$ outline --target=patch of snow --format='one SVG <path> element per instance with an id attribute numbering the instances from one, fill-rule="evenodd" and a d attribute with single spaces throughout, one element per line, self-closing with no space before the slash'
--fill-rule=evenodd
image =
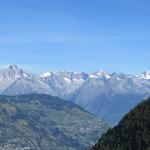
<path id="1" fill-rule="evenodd" d="M 64 79 L 67 83 L 71 83 L 71 80 L 68 78 L 64 77 Z"/>
<path id="2" fill-rule="evenodd" d="M 97 71 L 97 76 L 102 77 L 107 77 L 105 78 L 110 79 L 112 77 L 106 73 L 106 72 L 102 70 L 98 72 Z"/>
<path id="3" fill-rule="evenodd" d="M 15 78 L 21 78 L 21 76 L 20 75 L 16 75 Z"/>
<path id="4" fill-rule="evenodd" d="M 46 73 L 43 73 L 39 76 L 42 77 L 46 77 L 51 76 L 51 73 L 49 72 L 44 72 Z"/>
<path id="5" fill-rule="evenodd" d="M 24 73 L 23 74 L 24 77 L 28 77 L 28 75 Z"/>
<path id="6" fill-rule="evenodd" d="M 73 79 L 74 82 L 78 83 L 82 83 L 86 80 L 82 79 Z"/>
<path id="7" fill-rule="evenodd" d="M 109 79 L 112 77 L 106 74 L 105 77 Z"/>
<path id="8" fill-rule="evenodd" d="M 95 75 L 90 74 L 89 77 L 92 78 L 99 78 Z"/>
<path id="9" fill-rule="evenodd" d="M 150 78 L 150 72 L 148 71 L 146 72 L 145 72 L 142 74 L 138 76 L 136 76 L 137 78 L 142 79 L 149 80 Z"/>

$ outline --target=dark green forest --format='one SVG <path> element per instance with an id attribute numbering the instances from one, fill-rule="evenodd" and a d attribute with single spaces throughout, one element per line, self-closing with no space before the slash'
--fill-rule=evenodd
<path id="1" fill-rule="evenodd" d="M 137 106 L 126 115 L 124 117 L 117 126 L 112 129 L 109 129 L 107 133 L 104 134 L 98 142 L 91 150 L 150 150 L 150 98 L 148 98 L 148 99 L 144 101 Z"/>

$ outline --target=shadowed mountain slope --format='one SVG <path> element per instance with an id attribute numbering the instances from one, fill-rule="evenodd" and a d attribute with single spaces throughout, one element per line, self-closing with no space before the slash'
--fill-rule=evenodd
<path id="1" fill-rule="evenodd" d="M 111 129 L 105 134 L 102 137 L 99 141 L 91 150 L 150 150 L 150 97 L 149 99 L 143 102 L 136 107 L 127 114 L 120 122 L 117 126 L 112 129 Z"/>

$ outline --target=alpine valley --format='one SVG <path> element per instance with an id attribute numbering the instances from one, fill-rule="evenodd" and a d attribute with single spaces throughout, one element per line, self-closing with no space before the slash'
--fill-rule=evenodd
<path id="1" fill-rule="evenodd" d="M 49 95 L 39 94 L 28 94 L 30 95 L 10 96 L 0 96 L 0 150 L 82 150 L 87 149 L 93 146 L 101 135 L 103 133 L 107 130 L 108 126 L 101 120 L 95 117 L 81 107 L 77 105 L 72 103 Z"/>
<path id="2" fill-rule="evenodd" d="M 35 74 L 29 73 L 19 68 L 15 65 L 9 65 L 8 67 L 1 70 L 0 73 L 0 94 L 5 95 L 10 95 L 15 96 L 13 95 L 32 94 L 45 94 L 58 97 L 62 99 L 65 99 L 69 101 L 77 104 L 83 107 L 84 109 L 101 118 L 111 125 L 117 124 L 120 119 L 132 108 L 144 99 L 150 96 L 150 72 L 145 72 L 138 75 L 132 75 L 120 73 L 113 73 L 109 74 L 102 70 L 97 72 L 90 73 L 86 73 L 82 72 L 81 73 L 65 71 L 47 72 L 39 74 Z"/>

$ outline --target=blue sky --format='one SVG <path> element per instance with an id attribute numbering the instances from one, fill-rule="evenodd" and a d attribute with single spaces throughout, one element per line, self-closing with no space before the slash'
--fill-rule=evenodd
<path id="1" fill-rule="evenodd" d="M 39 72 L 49 70 L 58 70 L 62 69 L 78 71 L 84 71 L 89 72 L 101 69 L 105 69 L 109 72 L 115 71 L 119 72 L 138 73 L 146 70 L 150 70 L 150 60 L 149 62 L 150 54 L 150 0 L 68 0 L 0 0 L 0 65 L 12 64 L 16 64 L 24 68 L 29 71 Z"/>

